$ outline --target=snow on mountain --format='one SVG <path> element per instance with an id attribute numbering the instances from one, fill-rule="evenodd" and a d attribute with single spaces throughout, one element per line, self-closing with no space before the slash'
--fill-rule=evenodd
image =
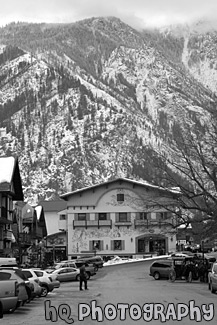
<path id="1" fill-rule="evenodd" d="M 201 126 L 210 110 L 215 107 L 216 99 L 215 92 L 216 78 L 215 64 L 210 68 L 211 61 L 215 59 L 215 34 L 203 35 L 184 34 L 173 34 L 171 30 L 138 32 L 114 17 L 89 19 L 73 24 L 58 25 L 40 24 L 12 24 L 0 29 L 0 44 L 2 44 L 0 55 L 0 104 L 1 128 L 6 127 L 7 133 L 0 141 L 0 154 L 18 154 L 25 197 L 29 203 L 36 203 L 41 199 L 50 199 L 63 193 L 100 182 L 121 175 L 129 178 L 142 179 L 158 184 L 159 172 L 154 166 L 152 152 L 159 152 L 173 146 L 177 128 L 185 121 Z M 206 45 L 210 49 L 210 53 L 205 51 Z"/>

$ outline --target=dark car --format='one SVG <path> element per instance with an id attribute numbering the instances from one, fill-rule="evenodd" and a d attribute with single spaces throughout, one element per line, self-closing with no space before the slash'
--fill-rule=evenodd
<path id="1" fill-rule="evenodd" d="M 166 260 L 158 260 L 152 263 L 150 267 L 150 273 L 149 275 L 154 277 L 155 280 L 159 280 L 161 278 L 165 278 L 169 279 L 169 274 L 171 270 L 172 264 L 173 266 L 173 261 L 168 259 L 164 259 Z"/>
<path id="2" fill-rule="evenodd" d="M 96 272 L 98 268 L 102 268 L 104 263 L 104 262 L 101 256 L 91 256 L 87 257 L 80 257 L 73 261 L 80 262 L 85 262 L 83 263 L 93 264 L 95 268 L 95 270 Z"/>

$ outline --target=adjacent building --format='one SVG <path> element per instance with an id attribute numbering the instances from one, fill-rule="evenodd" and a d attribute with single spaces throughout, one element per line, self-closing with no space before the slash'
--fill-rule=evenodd
<path id="1" fill-rule="evenodd" d="M 176 228 L 178 204 L 177 198 L 180 194 L 176 191 L 169 190 L 143 182 L 136 181 L 124 178 L 118 178 L 118 179 L 81 189 L 62 195 L 61 198 L 67 202 L 67 225 L 66 229 L 68 252 L 68 257 L 74 257 L 79 255 L 94 254 L 99 254 L 103 256 L 115 255 L 124 256 L 143 256 L 147 254 L 163 254 L 176 250 Z"/>
<path id="2" fill-rule="evenodd" d="M 12 243 L 14 240 L 14 238 L 12 230 L 12 226 L 14 219 L 13 201 L 19 200 L 23 201 L 23 195 L 22 186 L 19 168 L 18 159 L 15 157 L 9 156 L 11 157 L 0 157 L 0 256 L 12 256 Z"/>

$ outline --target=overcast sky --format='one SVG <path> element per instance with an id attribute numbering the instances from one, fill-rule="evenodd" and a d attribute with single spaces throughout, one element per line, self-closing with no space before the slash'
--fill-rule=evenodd
<path id="1" fill-rule="evenodd" d="M 128 0 L 7 0 L 1 1 L 0 10 L 0 26 L 4 25 L 13 21 L 42 22 L 73 22 L 87 18 L 101 16 L 114 16 L 118 17 L 133 27 L 144 27 L 148 25 L 157 26 L 167 25 L 173 23 L 188 22 L 205 16 L 215 18 L 217 14 L 217 0 Z"/>

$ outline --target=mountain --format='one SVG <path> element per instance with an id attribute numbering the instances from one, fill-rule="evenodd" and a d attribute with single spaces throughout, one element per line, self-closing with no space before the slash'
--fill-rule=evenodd
<path id="1" fill-rule="evenodd" d="M 205 117 L 216 108 L 216 65 L 215 61 L 216 49 L 216 31 L 200 34 L 189 27 L 176 26 L 161 30 L 151 30 L 137 31 L 114 17 L 103 18 L 99 17 L 84 20 L 71 24 L 40 24 L 12 23 L 0 29 L 0 155 L 18 154 L 25 198 L 30 203 L 36 203 L 42 199 L 50 199 L 63 193 L 119 176 L 146 180 L 159 185 L 161 172 L 154 167 L 155 152 L 162 152 L 165 147 L 172 148 L 183 121 L 196 124 L 202 129 Z"/>

